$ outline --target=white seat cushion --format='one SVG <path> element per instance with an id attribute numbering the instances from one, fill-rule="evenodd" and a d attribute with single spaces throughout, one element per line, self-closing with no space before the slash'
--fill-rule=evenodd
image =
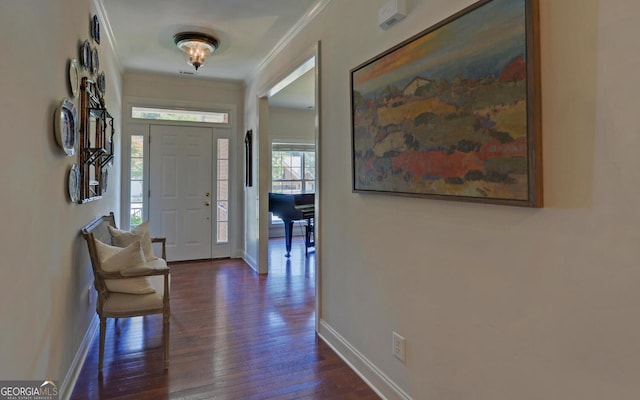
<path id="1" fill-rule="evenodd" d="M 111 293 L 103 306 L 103 311 L 107 313 L 116 313 L 141 312 L 162 309 L 163 305 L 163 297 L 157 293 L 153 293 L 141 295 L 137 294 Z"/>

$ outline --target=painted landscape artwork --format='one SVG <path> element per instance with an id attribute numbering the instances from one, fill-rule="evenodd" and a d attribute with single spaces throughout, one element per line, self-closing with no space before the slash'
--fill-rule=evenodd
<path id="1" fill-rule="evenodd" d="M 526 0 L 494 0 L 479 2 L 458 14 L 351 71 L 352 96 L 353 190 L 435 196 L 460 200 L 514 203 L 529 206 L 540 206 L 532 200 L 532 179 L 538 179 L 538 174 L 532 174 L 532 151 L 536 141 L 530 140 L 530 89 L 527 65 L 527 25 Z"/>

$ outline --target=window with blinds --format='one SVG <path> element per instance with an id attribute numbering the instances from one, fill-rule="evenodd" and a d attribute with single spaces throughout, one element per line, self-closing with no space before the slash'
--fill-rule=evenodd
<path id="1" fill-rule="evenodd" d="M 315 193 L 316 159 L 315 146 L 311 144 L 297 144 L 275 143 L 272 146 L 272 192 L 290 194 Z"/>

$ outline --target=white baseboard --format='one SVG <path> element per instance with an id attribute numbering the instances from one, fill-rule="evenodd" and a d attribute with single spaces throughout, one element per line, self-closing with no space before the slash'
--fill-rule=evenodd
<path id="1" fill-rule="evenodd" d="M 253 270 L 259 273 L 258 264 L 257 260 L 256 260 L 252 257 L 246 252 L 245 252 L 242 258 Z"/>
<path id="2" fill-rule="evenodd" d="M 68 400 L 72 393 L 79 375 L 91 346 L 93 340 L 99 328 L 99 318 L 95 313 L 91 321 L 83 339 L 76 353 L 69 369 L 61 385 L 60 396 L 60 400 Z"/>
<path id="3" fill-rule="evenodd" d="M 386 400 L 411 400 L 413 399 L 371 362 L 336 331 L 324 320 L 320 320 L 318 328 L 318 335 L 383 399 Z"/>

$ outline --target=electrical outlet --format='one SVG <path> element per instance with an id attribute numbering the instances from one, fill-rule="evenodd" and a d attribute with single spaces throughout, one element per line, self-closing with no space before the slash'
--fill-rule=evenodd
<path id="1" fill-rule="evenodd" d="M 405 338 L 395 332 L 393 332 L 393 355 L 400 360 L 400 361 L 405 362 Z"/>

